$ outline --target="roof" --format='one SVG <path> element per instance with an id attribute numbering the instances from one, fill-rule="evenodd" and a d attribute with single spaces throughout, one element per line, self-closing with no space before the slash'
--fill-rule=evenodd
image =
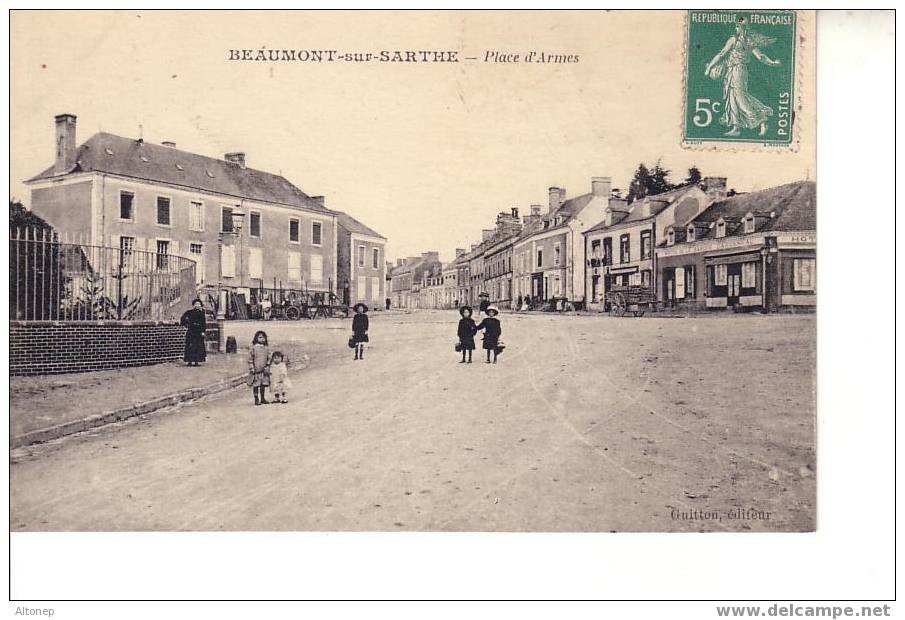
<path id="1" fill-rule="evenodd" d="M 382 239 L 386 240 L 386 238 L 346 213 L 339 211 L 333 211 L 342 227 L 353 233 Z"/>
<path id="2" fill-rule="evenodd" d="M 76 154 L 76 166 L 67 173 L 94 171 L 197 189 L 247 199 L 327 212 L 330 212 L 282 176 L 240 166 L 234 163 L 164 146 L 102 132 L 94 135 L 79 147 Z M 57 177 L 52 166 L 32 178 L 28 182 Z"/>
<path id="3" fill-rule="evenodd" d="M 715 222 L 721 218 L 740 222 L 748 213 L 757 212 L 772 214 L 770 218 L 760 218 L 756 231 L 795 231 L 816 230 L 816 184 L 812 181 L 799 181 L 780 186 L 735 196 L 716 202 L 694 219 L 694 223 L 708 223 Z M 711 229 L 697 239 L 712 237 L 716 229 Z M 731 235 L 733 231 L 727 231 L 727 235 Z"/>
<path id="4" fill-rule="evenodd" d="M 592 232 L 604 229 L 617 229 L 627 227 L 633 224 L 655 218 L 681 195 L 691 189 L 697 187 L 697 185 L 686 184 L 664 192 L 635 200 L 629 207 L 628 215 L 608 226 L 605 220 L 591 227 L 587 232 Z M 642 216 L 643 209 L 637 208 L 646 203 L 650 204 L 650 213 Z"/>

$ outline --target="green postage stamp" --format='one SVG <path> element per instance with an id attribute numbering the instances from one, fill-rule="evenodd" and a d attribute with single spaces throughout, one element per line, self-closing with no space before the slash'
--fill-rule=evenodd
<path id="1" fill-rule="evenodd" d="M 687 16 L 683 145 L 689 147 L 718 148 L 722 145 L 792 148 L 796 147 L 796 52 L 798 17 L 794 11 L 766 10 L 747 11 L 737 10 L 689 10 Z"/>

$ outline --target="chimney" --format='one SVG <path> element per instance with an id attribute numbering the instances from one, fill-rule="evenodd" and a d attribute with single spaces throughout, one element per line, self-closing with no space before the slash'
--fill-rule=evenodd
<path id="1" fill-rule="evenodd" d="M 166 147 L 171 148 L 176 148 L 176 143 L 171 141 L 163 141 L 161 144 Z"/>
<path id="2" fill-rule="evenodd" d="M 548 213 L 552 212 L 559 207 L 561 198 L 560 192 L 560 188 L 556 187 L 550 187 L 548 191 L 549 192 Z"/>
<path id="3" fill-rule="evenodd" d="M 727 177 L 706 176 L 702 179 L 701 184 L 702 188 L 713 201 L 721 200 L 727 197 Z"/>
<path id="4" fill-rule="evenodd" d="M 242 169 L 246 169 L 246 154 L 243 152 L 232 152 L 230 153 L 226 153 L 224 157 L 226 161 L 239 165 Z"/>
<path id="5" fill-rule="evenodd" d="M 405 259 L 401 258 L 397 258 L 397 260 L 396 267 L 400 267 L 404 265 Z"/>
<path id="6" fill-rule="evenodd" d="M 321 208 L 325 208 L 325 197 L 321 195 L 317 196 L 311 196 L 310 198 L 313 203 L 317 206 Z M 244 169 L 244 164 L 243 167 Z"/>
<path id="7" fill-rule="evenodd" d="M 482 232 L 482 242 L 485 242 L 489 240 L 493 235 L 495 231 L 492 229 L 483 229 Z"/>
<path id="8" fill-rule="evenodd" d="M 76 163 L 76 116 L 72 114 L 60 114 L 55 117 L 55 155 L 54 174 L 62 174 L 71 170 Z"/>
<path id="9" fill-rule="evenodd" d="M 466 250 L 462 248 L 456 248 L 455 251 L 455 255 L 457 259 L 459 257 L 466 253 Z"/>
<path id="10" fill-rule="evenodd" d="M 542 209 L 541 205 L 531 205 L 530 210 L 531 208 L 531 216 L 533 217 L 542 215 L 541 214 L 541 209 Z"/>
<path id="11" fill-rule="evenodd" d="M 612 182 L 611 177 L 592 177 L 591 182 L 591 191 L 594 197 L 598 197 L 609 198 L 612 190 Z"/>
<path id="12" fill-rule="evenodd" d="M 511 216 L 514 220 L 518 220 L 519 218 L 519 211 L 518 207 L 513 207 L 511 210 Z"/>
<path id="13" fill-rule="evenodd" d="M 564 188 L 559 188 L 560 199 L 559 201 L 560 205 L 566 201 L 566 189 Z"/>

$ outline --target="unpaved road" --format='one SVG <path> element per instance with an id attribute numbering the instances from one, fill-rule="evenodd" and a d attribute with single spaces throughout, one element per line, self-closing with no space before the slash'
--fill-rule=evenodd
<path id="1" fill-rule="evenodd" d="M 11 469 L 11 526 L 13 531 L 271 530 L 638 531 L 806 531 L 815 528 L 814 316 L 720 316 L 689 319 L 503 315 L 503 339 L 508 346 L 497 365 L 484 364 L 480 349 L 471 365 L 459 364 L 454 348 L 456 312 L 426 312 L 412 315 L 384 314 L 372 318 L 370 347 L 364 361 L 354 361 L 346 345 L 348 322 L 267 324 L 273 342 L 300 341 L 312 352 L 311 367 L 295 375 L 290 404 L 253 407 L 250 390 L 240 389 L 129 422 L 15 452 Z M 245 323 L 241 342 L 258 326 Z"/>

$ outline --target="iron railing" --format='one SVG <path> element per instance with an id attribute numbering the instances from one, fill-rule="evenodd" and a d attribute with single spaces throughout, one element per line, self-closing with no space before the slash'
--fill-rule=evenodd
<path id="1" fill-rule="evenodd" d="M 124 240 L 119 248 L 77 242 L 48 229 L 34 228 L 10 228 L 10 320 L 84 321 L 107 320 L 176 320 L 195 295 L 195 262 L 187 258 L 168 254 L 134 249 Z"/>

